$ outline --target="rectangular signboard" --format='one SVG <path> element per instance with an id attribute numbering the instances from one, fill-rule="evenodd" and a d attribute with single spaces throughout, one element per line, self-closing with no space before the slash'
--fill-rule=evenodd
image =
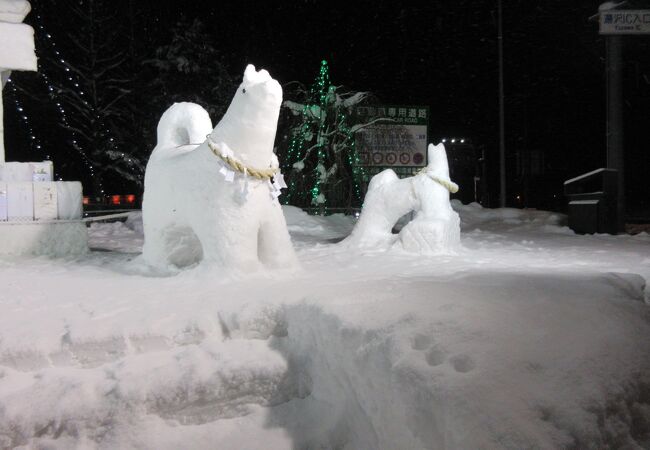
<path id="1" fill-rule="evenodd" d="M 355 138 L 355 143 L 362 165 L 368 167 L 422 167 L 426 165 L 426 152 L 428 135 L 427 130 L 428 125 L 429 109 L 425 106 L 384 105 L 371 107 L 365 106 L 356 108 L 354 114 L 357 124 L 372 123 L 357 132 Z"/>
<path id="2" fill-rule="evenodd" d="M 650 10 L 613 10 L 600 13 L 600 21 L 599 34 L 650 34 Z"/>

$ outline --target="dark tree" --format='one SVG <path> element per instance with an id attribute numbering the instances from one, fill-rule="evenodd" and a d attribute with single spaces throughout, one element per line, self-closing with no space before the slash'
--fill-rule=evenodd
<path id="1" fill-rule="evenodd" d="M 227 69 L 222 56 L 211 41 L 211 37 L 202 21 L 197 18 L 191 20 L 182 17 L 171 30 L 171 40 L 155 49 L 155 54 L 145 59 L 143 64 L 148 71 L 148 80 L 143 91 L 147 105 L 145 113 L 148 119 L 145 132 L 150 143 L 155 144 L 155 127 L 164 110 L 174 103 L 183 101 L 197 103 L 206 109 L 214 121 L 219 120 L 229 105 L 237 85 Z"/>
<path id="2" fill-rule="evenodd" d="M 51 18 L 64 13 L 74 25 L 61 29 L 57 34 L 59 45 L 53 42 L 47 32 L 41 39 L 40 55 L 42 71 L 46 74 L 50 84 L 49 99 L 66 113 L 59 123 L 69 134 L 69 144 L 83 161 L 90 173 L 90 179 L 84 183 L 94 197 L 103 197 L 108 185 L 112 191 L 121 190 L 125 186 L 141 186 L 144 167 L 140 148 L 134 144 L 132 119 L 135 113 L 133 99 L 135 77 L 132 70 L 130 47 L 130 28 L 132 17 L 120 15 L 113 2 L 105 0 L 57 0 L 43 6 L 43 16 Z"/>

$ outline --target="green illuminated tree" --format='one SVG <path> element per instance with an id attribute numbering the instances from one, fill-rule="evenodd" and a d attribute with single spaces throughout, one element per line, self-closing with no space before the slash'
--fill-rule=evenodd
<path id="1" fill-rule="evenodd" d="M 366 98 L 367 93 L 345 91 L 341 88 L 331 84 L 327 61 L 322 61 L 319 74 L 314 83 L 308 90 L 298 89 L 302 102 L 285 101 L 284 106 L 290 110 L 296 122 L 287 136 L 284 152 L 284 171 L 288 180 L 288 192 L 284 195 L 283 203 L 303 207 L 318 207 L 322 213 L 328 208 L 347 208 L 360 206 L 362 200 L 361 185 L 363 173 L 355 147 L 354 134 L 362 126 L 350 124 L 351 108 Z"/>

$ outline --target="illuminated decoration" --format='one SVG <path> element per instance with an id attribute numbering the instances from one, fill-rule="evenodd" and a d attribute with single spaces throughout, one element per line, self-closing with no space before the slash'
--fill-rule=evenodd
<path id="1" fill-rule="evenodd" d="M 293 130 L 286 154 L 284 172 L 288 174 L 289 187 L 282 203 L 305 207 L 317 207 L 323 212 L 330 207 L 341 207 L 360 206 L 362 199 L 361 185 L 364 175 L 355 146 L 354 137 L 355 128 L 349 124 L 350 107 L 354 105 L 354 101 L 345 101 L 352 99 L 353 95 L 340 92 L 337 87 L 331 84 L 327 61 L 322 60 L 318 77 L 308 91 L 305 104 L 286 103 L 299 117 L 299 123 Z M 358 102 L 366 96 L 357 94 L 353 99 Z"/>
<path id="2" fill-rule="evenodd" d="M 35 26 L 40 45 L 35 51 L 39 57 L 37 73 L 47 89 L 49 98 L 55 106 L 60 118 L 60 127 L 70 133 L 68 144 L 80 157 L 89 172 L 90 177 L 99 185 L 99 194 L 104 195 L 104 190 L 101 180 L 96 178 L 94 166 L 88 157 L 79 137 L 78 132 L 70 123 L 66 111 L 61 93 L 64 89 L 72 89 L 75 93 L 84 103 L 88 104 L 84 97 L 85 93 L 80 87 L 78 76 L 61 54 L 51 34 L 46 32 L 40 14 L 34 14 L 38 22 Z M 42 155 L 42 145 L 34 130 L 24 106 L 21 101 L 16 85 L 11 79 L 7 79 L 18 115 L 28 133 L 31 150 L 38 155 Z M 67 82 L 68 86 L 63 87 L 55 86 L 46 73 L 42 64 L 43 53 L 48 50 L 54 55 L 55 66 L 64 69 L 63 79 Z M 46 160 L 52 159 L 48 151 L 44 156 Z M 55 173 L 55 178 L 60 178 Z"/>
<path id="3" fill-rule="evenodd" d="M 75 52 L 75 63 L 68 60 L 50 32 L 46 31 L 40 11 L 33 11 L 33 22 L 37 40 L 38 75 L 47 90 L 41 95 L 35 94 L 32 88 L 29 93 L 13 82 L 10 91 L 17 109 L 19 118 L 27 131 L 32 152 L 42 155 L 44 150 L 49 150 L 33 132 L 40 129 L 34 125 L 36 111 L 31 111 L 31 124 L 24 105 L 30 103 L 21 96 L 26 95 L 33 98 L 43 106 L 49 101 L 56 111 L 51 116 L 64 134 L 59 136 L 65 143 L 55 146 L 68 152 L 70 161 L 81 163 L 86 171 L 86 179 L 96 201 L 106 197 L 104 186 L 109 180 L 119 180 L 141 185 L 144 166 L 135 154 L 126 151 L 125 139 L 120 124 L 128 115 L 125 97 L 130 91 L 121 68 L 126 58 L 113 43 L 117 36 L 111 28 L 104 36 L 102 27 L 112 27 L 111 23 L 94 21 L 84 15 L 89 3 L 79 1 L 79 9 L 74 11 L 80 21 L 87 21 L 84 27 L 71 28 L 65 38 L 80 51 Z M 98 44 L 91 50 L 82 39 L 81 28 L 92 35 Z M 37 9 L 45 10 L 45 5 L 38 5 Z"/>

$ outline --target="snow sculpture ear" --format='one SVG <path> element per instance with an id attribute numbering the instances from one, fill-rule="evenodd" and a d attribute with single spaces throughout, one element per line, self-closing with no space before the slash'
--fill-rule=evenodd
<path id="1" fill-rule="evenodd" d="M 264 69 L 261 69 L 257 74 L 258 82 L 261 82 L 259 83 L 265 82 L 271 80 L 271 77 L 268 71 Z"/>
<path id="2" fill-rule="evenodd" d="M 248 64 L 245 70 L 244 75 L 244 83 L 247 84 L 252 84 L 254 81 L 256 77 L 257 73 L 254 65 L 250 64 Z"/>
<path id="3" fill-rule="evenodd" d="M 266 82 L 272 80 L 272 78 L 269 73 L 269 72 L 263 69 L 256 71 L 255 66 L 250 63 L 246 68 L 244 74 L 244 79 L 243 84 L 250 86 L 256 84 L 261 84 Z"/>
<path id="4" fill-rule="evenodd" d="M 431 175 L 450 182 L 448 161 L 444 144 L 441 143 L 436 146 L 430 143 L 427 150 L 429 163 L 428 162 L 427 172 Z"/>

